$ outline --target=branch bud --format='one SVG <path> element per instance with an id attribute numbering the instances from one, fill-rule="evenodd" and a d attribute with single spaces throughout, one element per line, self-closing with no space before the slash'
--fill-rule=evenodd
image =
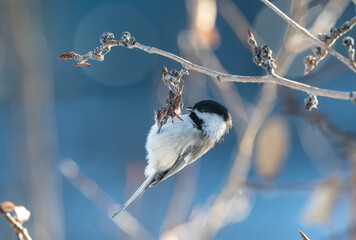
<path id="1" fill-rule="evenodd" d="M 309 97 L 305 99 L 304 104 L 305 102 L 305 109 L 309 111 L 310 111 L 314 108 L 317 108 L 318 103 L 317 96 L 315 95 L 309 95 Z"/>
<path id="2" fill-rule="evenodd" d="M 348 48 L 353 47 L 354 45 L 354 39 L 352 37 L 348 36 L 347 36 L 345 37 L 344 37 L 343 41 L 343 45 L 347 47 Z"/>
<path id="3" fill-rule="evenodd" d="M 253 56 L 253 60 L 255 64 L 262 67 L 267 73 L 268 74 L 273 74 L 274 70 L 275 67 L 276 69 L 276 65 L 272 56 L 272 51 L 269 46 L 265 45 L 261 47 L 258 46 L 253 34 L 251 30 L 249 28 L 248 30 L 248 44 L 250 45 L 252 52 Z"/>
<path id="4" fill-rule="evenodd" d="M 356 103 L 356 92 L 350 92 L 350 99 L 355 105 Z"/>
<path id="5" fill-rule="evenodd" d="M 129 32 L 124 32 L 121 38 L 121 40 L 124 46 L 130 48 L 134 47 L 133 46 L 136 42 L 135 38 L 132 36 L 131 35 Z"/>
<path id="6" fill-rule="evenodd" d="M 100 43 L 102 44 L 106 44 L 111 42 L 114 38 L 114 34 L 109 32 L 105 32 L 101 35 L 100 39 Z"/>

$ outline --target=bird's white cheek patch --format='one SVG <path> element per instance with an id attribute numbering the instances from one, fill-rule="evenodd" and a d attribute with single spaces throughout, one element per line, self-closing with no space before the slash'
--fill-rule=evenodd
<path id="1" fill-rule="evenodd" d="M 226 132 L 226 125 L 222 117 L 218 115 L 210 113 L 204 113 L 196 112 L 197 116 L 204 121 L 203 125 L 203 129 L 210 138 L 211 139 L 213 143 L 218 142 L 219 142 Z"/>

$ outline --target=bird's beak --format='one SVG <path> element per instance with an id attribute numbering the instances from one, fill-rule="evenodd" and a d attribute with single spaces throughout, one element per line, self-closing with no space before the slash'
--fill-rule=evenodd
<path id="1" fill-rule="evenodd" d="M 193 108 L 192 107 L 188 107 L 184 110 L 188 111 L 193 112 Z"/>

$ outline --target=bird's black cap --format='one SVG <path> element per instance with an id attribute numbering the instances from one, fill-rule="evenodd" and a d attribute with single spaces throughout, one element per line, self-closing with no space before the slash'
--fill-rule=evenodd
<path id="1" fill-rule="evenodd" d="M 219 115 L 227 122 L 231 122 L 231 116 L 228 111 L 224 106 L 219 103 L 215 101 L 209 100 L 204 100 L 195 104 L 193 108 L 191 109 L 197 110 L 200 112 L 214 113 Z"/>

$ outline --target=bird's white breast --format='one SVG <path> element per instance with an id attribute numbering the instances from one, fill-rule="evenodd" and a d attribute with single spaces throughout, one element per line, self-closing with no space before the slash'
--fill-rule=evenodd
<path id="1" fill-rule="evenodd" d="M 165 171 L 171 168 L 174 164 L 178 158 L 180 154 L 188 147 L 196 144 L 196 141 L 202 138 L 202 133 L 197 129 L 193 127 L 192 121 L 188 115 L 181 115 L 183 121 L 175 119 L 174 124 L 169 120 L 166 124 L 162 126 L 161 131 L 157 134 L 157 125 L 153 125 L 148 135 L 146 145 L 148 165 L 145 171 L 145 175 L 147 176 L 155 172 Z"/>

